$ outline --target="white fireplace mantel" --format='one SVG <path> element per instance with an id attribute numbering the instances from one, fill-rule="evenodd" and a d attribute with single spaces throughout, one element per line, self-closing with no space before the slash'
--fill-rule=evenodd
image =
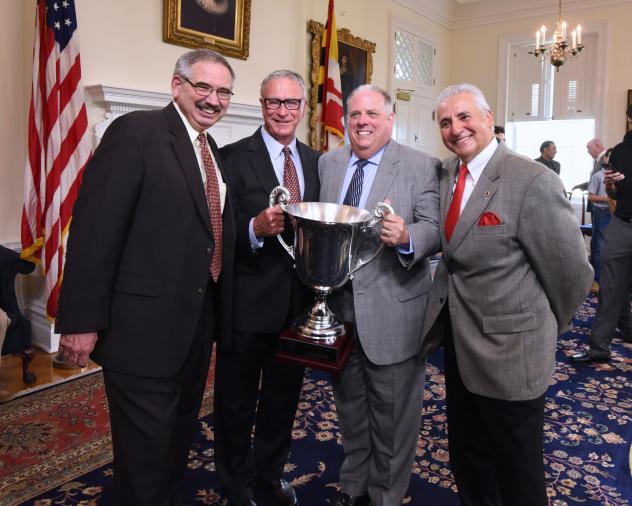
<path id="1" fill-rule="evenodd" d="M 172 99 L 171 94 L 114 87 L 100 84 L 85 86 L 86 94 L 94 105 L 104 109 L 104 119 L 94 125 L 94 133 L 98 144 L 109 124 L 117 117 L 132 111 L 157 109 L 165 107 Z M 228 110 L 224 117 L 214 126 L 209 131 L 219 146 L 236 141 L 253 133 L 263 122 L 260 106 L 231 102 Z"/>

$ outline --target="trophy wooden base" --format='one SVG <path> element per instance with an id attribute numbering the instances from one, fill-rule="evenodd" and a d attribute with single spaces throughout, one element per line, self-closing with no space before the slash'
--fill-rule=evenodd
<path id="1" fill-rule="evenodd" d="M 323 341 L 319 341 L 305 337 L 290 328 L 283 330 L 280 335 L 279 350 L 275 356 L 279 360 L 309 367 L 337 374 L 346 364 L 353 346 L 353 325 L 345 322 L 345 333 L 337 338 L 333 344 L 327 344 Z"/>

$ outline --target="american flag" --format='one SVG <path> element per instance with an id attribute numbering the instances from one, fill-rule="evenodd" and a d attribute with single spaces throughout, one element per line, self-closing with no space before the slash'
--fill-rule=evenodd
<path id="1" fill-rule="evenodd" d="M 334 0 L 329 0 L 327 25 L 323 34 L 319 75 L 319 99 L 321 118 L 320 129 L 322 150 L 326 151 L 334 149 L 344 144 L 343 101 L 341 85 L 340 69 L 338 59 L 338 50 L 337 33 L 334 9 Z"/>
<path id="2" fill-rule="evenodd" d="M 39 263 L 46 278 L 46 308 L 48 317 L 52 320 L 56 317 L 59 288 L 62 276 L 66 241 L 73 208 L 84 169 L 91 155 L 91 143 L 87 128 L 88 124 L 81 80 L 80 53 L 74 0 L 37 0 L 33 62 L 33 76 L 28 123 L 28 151 L 25 174 L 25 195 L 21 229 L 22 257 Z"/>

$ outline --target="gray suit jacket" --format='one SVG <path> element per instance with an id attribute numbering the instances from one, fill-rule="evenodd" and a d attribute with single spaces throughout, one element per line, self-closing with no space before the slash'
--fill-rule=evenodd
<path id="1" fill-rule="evenodd" d="M 395 212 L 405 220 L 414 246 L 414 255 L 399 255 L 395 248 L 385 247 L 380 255 L 355 273 L 352 284 L 353 297 L 346 286 L 329 299 L 333 310 L 345 321 L 355 321 L 357 330 L 363 349 L 371 362 L 381 365 L 396 364 L 419 353 L 421 345 L 421 333 L 426 296 L 431 284 L 428 256 L 437 251 L 439 245 L 438 222 L 438 177 L 441 161 L 391 140 L 385 149 L 366 203 L 367 209 L 371 209 L 380 201 L 389 198 Z M 321 184 L 320 201 L 338 203 L 346 169 L 351 155 L 350 147 L 346 146 L 322 156 L 319 161 L 319 172 Z"/>
<path id="2" fill-rule="evenodd" d="M 475 394 L 506 400 L 525 400 L 537 398 L 546 391 L 554 369 L 557 336 L 564 332 L 576 309 L 583 302 L 593 278 L 579 226 L 560 179 L 549 169 L 508 149 L 504 143 L 500 143 L 495 153 L 483 171 L 458 221 L 450 241 L 446 240 L 443 230 L 459 160 L 453 156 L 444 162 L 440 181 L 442 258 L 437 269 L 429 299 L 424 326 L 424 353 L 439 346 L 443 338 L 438 316 L 447 300 L 460 375 L 467 389 Z M 495 213 L 502 224 L 491 226 L 479 226 L 479 219 L 486 211 Z"/>

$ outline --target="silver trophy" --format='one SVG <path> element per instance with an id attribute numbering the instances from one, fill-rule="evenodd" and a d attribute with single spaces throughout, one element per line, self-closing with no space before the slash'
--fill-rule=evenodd
<path id="1" fill-rule="evenodd" d="M 281 235 L 277 235 L 278 240 L 294 261 L 299 279 L 316 293 L 315 302 L 307 311 L 304 316 L 295 322 L 293 330 L 309 340 L 313 340 L 325 345 L 335 344 L 337 337 L 345 333 L 345 326 L 338 322 L 326 302 L 327 295 L 353 278 L 353 273 L 379 255 L 384 246 L 380 238 L 382 219 L 389 213 L 394 213 L 390 205 L 381 202 L 376 205 L 372 212 L 354 207 L 330 203 L 304 202 L 289 204 L 290 192 L 282 186 L 277 186 L 271 192 L 269 202 L 270 208 L 278 204 L 289 218 L 294 230 L 294 245 L 288 245 Z"/>

